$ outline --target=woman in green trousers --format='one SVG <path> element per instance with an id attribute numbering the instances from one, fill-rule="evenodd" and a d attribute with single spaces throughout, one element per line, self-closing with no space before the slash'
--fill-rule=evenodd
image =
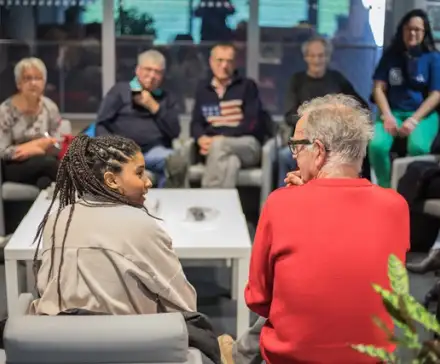
<path id="1" fill-rule="evenodd" d="M 439 123 L 439 117 L 435 110 L 440 102 L 440 55 L 435 49 L 431 28 L 426 14 L 423 10 L 415 9 L 406 14 L 400 22 L 393 42 L 385 52 L 373 76 L 374 82 L 373 97 L 378 109 L 378 118 L 375 122 L 374 137 L 369 146 L 370 163 L 376 175 L 379 185 L 383 187 L 390 187 L 391 175 L 391 163 L 389 155 L 395 137 L 407 137 L 407 151 L 410 156 L 429 154 L 432 143 L 438 133 Z"/>

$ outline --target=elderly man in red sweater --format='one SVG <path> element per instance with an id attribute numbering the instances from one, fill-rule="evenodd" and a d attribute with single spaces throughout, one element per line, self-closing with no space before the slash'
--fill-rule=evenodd
<path id="1" fill-rule="evenodd" d="M 299 173 L 288 176 L 287 181 L 298 185 L 278 189 L 270 195 L 261 214 L 252 251 L 249 280 L 245 293 L 246 302 L 251 310 L 267 320 L 261 330 L 260 341 L 261 354 L 268 364 L 310 363 L 329 364 L 375 363 L 375 360 L 351 350 L 350 344 L 360 343 L 377 345 L 391 351 L 395 348 L 387 339 L 386 334 L 373 323 L 372 316 L 378 316 L 393 330 L 392 321 L 382 304 L 380 296 L 373 291 L 372 282 L 388 288 L 387 261 L 390 254 L 394 254 L 404 261 L 409 245 L 409 211 L 405 200 L 394 191 L 376 186 L 358 177 L 372 131 L 369 115 L 352 97 L 340 95 L 328 95 L 305 104 L 298 109 L 300 119 L 289 146 L 298 163 Z"/>

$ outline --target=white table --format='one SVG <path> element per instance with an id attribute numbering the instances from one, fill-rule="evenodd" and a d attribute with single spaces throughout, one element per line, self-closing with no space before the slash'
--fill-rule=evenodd
<path id="1" fill-rule="evenodd" d="M 221 259 L 232 260 L 232 269 L 233 295 L 237 300 L 237 336 L 241 335 L 249 326 L 249 313 L 244 300 L 244 291 L 248 276 L 251 243 L 245 217 L 243 213 L 238 194 L 235 189 L 228 190 L 196 189 L 151 189 L 147 196 L 150 200 L 159 202 L 156 215 L 164 219 L 163 223 L 166 230 L 172 238 L 175 251 L 181 259 Z M 38 226 L 50 202 L 42 191 L 4 249 L 8 311 L 10 316 L 16 313 L 18 297 L 23 290 L 20 286 L 18 276 L 18 261 L 27 261 L 28 273 L 35 253 L 35 247 L 32 243 Z M 218 216 L 211 221 L 197 222 L 186 222 L 187 209 L 192 206 L 213 208 L 219 211 Z"/>

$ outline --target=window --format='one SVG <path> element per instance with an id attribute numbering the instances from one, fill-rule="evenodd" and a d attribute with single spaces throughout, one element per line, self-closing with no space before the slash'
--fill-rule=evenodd
<path id="1" fill-rule="evenodd" d="M 246 73 L 246 28 L 249 11 L 247 0 L 216 0 L 208 1 L 192 0 L 117 0 L 115 4 L 116 44 L 116 81 L 126 81 L 131 79 L 134 75 L 138 54 L 148 49 L 155 48 L 162 52 L 167 60 L 167 68 L 163 87 L 172 91 L 179 100 L 180 109 L 181 113 L 191 113 L 194 95 L 198 82 L 207 76 L 209 68 L 208 61 L 211 46 L 220 41 L 237 41 L 238 55 L 238 67 L 241 72 Z M 145 7 L 147 1 L 149 6 Z"/>
<path id="2" fill-rule="evenodd" d="M 85 16 L 91 9 L 102 14 L 102 0 L 26 0 L 16 1 L 0 0 L 0 28 L 1 32 L 0 47 L 0 75 L 1 83 L 0 100 L 4 100 L 15 92 L 15 83 L 13 72 L 15 64 L 24 57 L 34 56 L 42 59 L 47 67 L 48 73 L 46 95 L 55 101 L 63 113 L 96 113 L 102 95 L 101 67 L 101 21 L 99 17 L 94 18 Z"/>
<path id="3" fill-rule="evenodd" d="M 371 88 L 371 77 L 377 60 L 378 46 L 382 46 L 383 38 L 379 40 L 379 34 L 383 35 L 385 10 L 385 0 L 260 0 L 259 7 L 260 42 L 259 85 L 263 101 L 268 110 L 277 114 L 284 114 L 284 100 L 290 76 L 294 73 L 306 69 L 301 50 L 301 44 L 312 36 L 318 34 L 327 38 L 333 43 L 334 51 L 330 67 L 341 71 L 354 85 L 359 92 L 367 99 Z M 357 71 L 362 68 L 362 72 Z"/>

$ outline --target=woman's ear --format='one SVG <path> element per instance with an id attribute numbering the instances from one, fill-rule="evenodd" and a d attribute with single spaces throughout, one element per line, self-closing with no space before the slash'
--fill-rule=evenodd
<path id="1" fill-rule="evenodd" d="M 108 171 L 104 173 L 104 183 L 111 189 L 115 190 L 119 190 L 119 184 L 115 174 L 112 172 Z"/>

